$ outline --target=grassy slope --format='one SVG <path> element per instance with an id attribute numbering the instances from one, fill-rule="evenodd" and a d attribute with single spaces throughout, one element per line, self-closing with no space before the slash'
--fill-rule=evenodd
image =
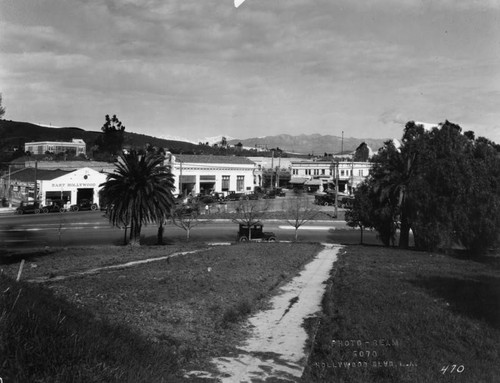
<path id="1" fill-rule="evenodd" d="M 305 382 L 476 382 L 496 382 L 500 377 L 500 359 L 498 345 L 500 341 L 500 286 L 498 258 L 484 261 L 460 259 L 448 256 L 375 247 L 350 247 L 340 258 L 332 276 L 330 289 L 323 300 L 324 316 L 304 378 Z M 341 362 L 361 362 L 361 368 L 338 367 Z M 392 346 L 374 346 L 374 340 L 383 339 Z M 392 361 L 397 367 L 383 367 L 383 361 Z M 463 366 L 463 372 L 451 371 L 454 365 Z M 351 341 L 362 341 L 362 346 L 353 345 Z M 373 362 L 382 362 L 382 367 L 374 367 Z M 354 355 L 360 351 L 366 352 L 362 357 Z M 415 365 L 401 367 L 400 362 Z M 450 366 L 446 372 L 441 372 L 444 366 Z"/>
<path id="2" fill-rule="evenodd" d="M 296 274 L 319 250 L 319 244 L 265 244 L 253 243 L 214 248 L 194 254 L 181 256 L 132 268 L 110 271 L 49 284 L 50 289 L 17 284 L 7 277 L 1 277 L 0 304 L 0 362 L 2 377 L 20 381 L 67 381 L 152 382 L 159 381 L 174 382 L 182 369 L 195 370 L 210 368 L 207 362 L 211 357 L 230 354 L 245 334 L 237 323 L 250 312 L 264 306 L 268 295 L 276 293 L 278 286 Z M 57 259 L 71 271 L 85 268 L 85 261 L 80 259 L 76 267 L 67 253 L 32 256 L 26 267 L 26 278 L 49 274 L 62 275 L 65 271 L 60 267 L 56 269 Z M 87 267 L 118 262 L 117 252 L 123 252 L 125 248 L 103 248 L 98 261 L 95 255 L 88 257 Z M 16 276 L 16 264 L 2 266 L 11 278 Z M 169 248 L 156 247 L 151 249 L 155 256 L 162 256 Z M 148 251 L 142 247 L 140 259 L 147 256 Z M 22 290 L 16 303 L 19 285 Z M 126 253 L 124 261 L 128 261 L 131 255 Z"/>

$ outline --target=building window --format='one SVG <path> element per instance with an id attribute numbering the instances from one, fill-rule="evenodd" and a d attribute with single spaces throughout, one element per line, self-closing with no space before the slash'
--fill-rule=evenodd
<path id="1" fill-rule="evenodd" d="M 326 173 L 326 169 L 322 169 L 322 175 L 325 175 Z"/>
<path id="2" fill-rule="evenodd" d="M 361 176 L 363 176 L 363 170 L 362 169 L 358 171 L 358 175 Z"/>
<path id="3" fill-rule="evenodd" d="M 244 176 L 237 176 L 237 191 L 243 191 L 244 189 Z"/>
<path id="4" fill-rule="evenodd" d="M 319 175 L 319 169 L 314 169 L 314 175 Z"/>
<path id="5" fill-rule="evenodd" d="M 344 176 L 345 174 L 344 170 L 341 170 L 341 176 Z"/>
<path id="6" fill-rule="evenodd" d="M 306 169 L 305 172 L 306 175 L 311 175 L 311 169 Z"/>
<path id="7" fill-rule="evenodd" d="M 222 176 L 222 186 L 221 190 L 224 192 L 225 191 L 229 191 L 230 181 L 230 176 Z"/>

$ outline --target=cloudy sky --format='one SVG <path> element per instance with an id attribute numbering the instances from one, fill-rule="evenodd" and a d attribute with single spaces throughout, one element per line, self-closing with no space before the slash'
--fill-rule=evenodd
<path id="1" fill-rule="evenodd" d="M 0 86 L 7 119 L 60 126 L 76 126 L 89 130 L 100 130 L 106 114 L 116 114 L 128 131 L 156 136 L 179 136 L 195 140 L 220 134 L 240 138 L 280 134 L 318 133 L 361 138 L 400 137 L 404 123 L 410 120 L 437 123 L 447 119 L 500 143 L 500 0 L 247 0 L 238 8 L 229 0 L 0 0 Z"/>

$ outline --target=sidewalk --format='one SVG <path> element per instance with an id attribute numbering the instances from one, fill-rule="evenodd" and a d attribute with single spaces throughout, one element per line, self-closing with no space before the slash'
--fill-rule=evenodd
<path id="1" fill-rule="evenodd" d="M 308 336 L 303 326 L 304 320 L 321 312 L 321 302 L 326 287 L 325 282 L 328 278 L 341 246 L 326 243 L 324 248 L 315 259 L 305 266 L 304 270 L 281 289 L 280 293 L 271 299 L 269 308 L 259 312 L 248 319 L 247 326 L 252 329 L 252 335 L 238 348 L 239 356 L 224 356 L 211 360 L 220 373 L 216 374 L 205 371 L 192 371 L 186 372 L 185 377 L 196 377 L 200 379 L 209 379 L 224 383 L 243 382 L 247 383 L 254 382 L 280 381 L 295 382 L 300 381 L 307 359 L 306 347 Z"/>
<path id="2" fill-rule="evenodd" d="M 0 214 L 14 214 L 14 213 L 16 209 L 15 207 L 0 207 Z"/>

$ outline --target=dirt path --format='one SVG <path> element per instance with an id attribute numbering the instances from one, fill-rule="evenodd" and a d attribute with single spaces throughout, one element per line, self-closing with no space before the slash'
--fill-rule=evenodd
<path id="1" fill-rule="evenodd" d="M 300 274 L 282 288 L 282 292 L 271 300 L 271 308 L 260 312 L 249 319 L 248 324 L 252 329 L 253 334 L 239 350 L 241 352 L 237 357 L 219 358 L 212 361 L 220 372 L 218 376 L 209 373 L 192 371 L 186 375 L 217 379 L 222 383 L 251 382 L 264 382 L 269 378 L 278 378 L 284 381 L 298 381 L 302 374 L 306 361 L 305 347 L 307 338 L 306 332 L 302 326 L 306 318 L 321 310 L 321 301 L 325 288 L 324 282 L 329 278 L 329 274 L 340 247 L 328 244 L 305 268 Z"/>
<path id="2" fill-rule="evenodd" d="M 65 275 L 61 275 L 53 277 L 41 277 L 29 279 L 28 278 L 27 282 L 36 283 L 40 283 L 61 281 L 67 279 L 81 276 L 97 274 L 103 271 L 111 270 L 116 269 L 122 269 L 132 267 L 143 264 L 165 260 L 178 256 L 200 252 L 207 249 L 198 249 L 196 250 L 174 253 L 167 256 L 159 257 L 127 262 L 122 264 L 113 265 L 94 268 L 82 271 L 70 272 Z"/>

